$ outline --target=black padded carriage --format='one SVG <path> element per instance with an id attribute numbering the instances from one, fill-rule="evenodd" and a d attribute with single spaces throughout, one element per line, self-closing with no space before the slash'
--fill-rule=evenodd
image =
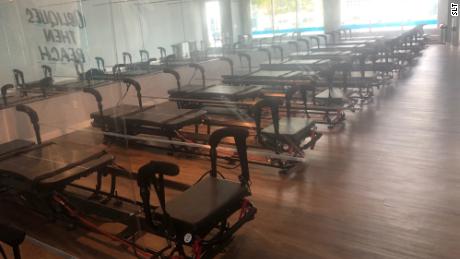
<path id="1" fill-rule="evenodd" d="M 134 80 L 128 78 L 123 80 L 127 87 L 133 86 L 136 90 L 138 101 L 138 105 L 132 105 L 124 104 L 104 110 L 102 106 L 102 97 L 97 90 L 90 88 L 84 89 L 84 92 L 92 94 L 95 97 L 98 104 L 98 112 L 90 113 L 93 120 L 93 126 L 100 128 L 106 131 L 134 135 L 141 133 L 164 135 L 174 135 L 174 131 L 188 125 L 196 125 L 202 122 L 202 118 L 207 112 L 195 109 L 180 109 L 176 106 L 169 103 L 162 104 L 155 106 L 144 107 L 142 102 L 141 89 L 140 84 Z"/>
<path id="2" fill-rule="evenodd" d="M 31 119 L 35 129 L 37 140 L 37 144 L 24 140 L 15 140 L 0 145 L 0 174 L 2 181 L 10 182 L 14 182 L 17 189 L 28 191 L 36 189 L 57 189 L 70 183 L 79 178 L 84 177 L 104 167 L 113 162 L 113 157 L 100 148 L 90 148 L 77 144 L 69 144 L 63 145 L 52 142 L 48 142 L 42 143 L 39 134 L 38 117 L 35 111 L 24 105 L 18 105 L 17 110 L 27 113 Z"/>
<path id="3" fill-rule="evenodd" d="M 180 76 L 178 72 L 172 69 L 164 69 L 163 72 L 171 74 L 176 78 L 177 89 L 170 89 L 168 93 L 171 99 L 178 99 L 177 101 L 181 108 L 193 107 L 190 103 L 201 103 L 208 101 L 238 101 L 246 99 L 253 99 L 259 96 L 263 88 L 262 86 L 250 85 L 236 86 L 220 84 L 206 86 L 204 68 L 198 64 L 191 64 L 189 65 L 199 70 L 201 74 L 202 81 L 202 85 L 181 85 L 180 80 Z M 198 100 L 195 102 L 192 100 Z"/>

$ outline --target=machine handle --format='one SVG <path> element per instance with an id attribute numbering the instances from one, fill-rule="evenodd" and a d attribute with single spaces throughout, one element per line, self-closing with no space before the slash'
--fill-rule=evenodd
<path id="1" fill-rule="evenodd" d="M 133 64 L 132 63 L 132 55 L 128 52 L 124 52 L 122 53 L 123 59 L 123 64 L 126 65 L 128 64 L 127 61 L 128 60 L 129 60 L 129 64 Z"/>
<path id="2" fill-rule="evenodd" d="M 13 69 L 14 77 L 14 78 L 16 85 L 22 88 L 24 88 L 25 87 L 25 83 L 24 74 L 21 70 L 17 69 Z"/>
<path id="3" fill-rule="evenodd" d="M 249 73 L 253 72 L 252 71 L 252 68 L 251 59 L 250 55 L 246 53 L 238 53 L 238 56 L 240 60 L 240 64 L 242 62 L 242 58 L 245 58 L 247 61 L 249 69 Z"/>
<path id="4" fill-rule="evenodd" d="M 7 106 L 7 92 L 9 89 L 13 89 L 14 87 L 14 85 L 12 84 L 7 84 L 1 87 L 1 93 L 3 101 L 5 106 Z"/>
<path id="5" fill-rule="evenodd" d="M 129 87 L 132 86 L 135 88 L 137 95 L 138 103 L 140 111 L 143 111 L 142 97 L 141 92 L 141 86 L 139 82 L 133 79 L 129 78 L 125 78 L 124 80 L 123 78 L 123 83 L 125 83 L 128 91 L 129 89 Z"/>
<path id="6" fill-rule="evenodd" d="M 52 70 L 50 66 L 46 65 L 42 65 L 41 68 L 42 66 L 43 73 L 45 78 L 48 77 L 52 78 Z"/>
<path id="7" fill-rule="evenodd" d="M 106 71 L 105 68 L 105 62 L 103 58 L 101 57 L 95 57 L 96 62 L 97 66 L 98 69 L 105 72 Z"/>
<path id="8" fill-rule="evenodd" d="M 318 36 L 317 34 L 318 38 L 323 38 L 324 42 L 324 45 L 327 45 L 328 43 L 327 35 L 323 34 L 319 34 Z"/>
<path id="9" fill-rule="evenodd" d="M 99 113 L 102 119 L 103 115 L 104 117 L 102 101 L 103 99 L 100 93 L 100 92 L 93 88 L 85 87 L 87 88 L 83 88 L 83 92 L 86 93 L 93 95 L 95 97 L 97 104 Z"/>
<path id="10" fill-rule="evenodd" d="M 212 133 L 209 139 L 210 148 L 211 166 L 211 177 L 217 177 L 217 148 L 220 143 L 224 138 L 229 137 L 233 137 L 236 145 L 239 158 L 240 162 L 241 170 L 240 180 L 242 185 L 247 186 L 249 183 L 250 179 L 248 163 L 247 152 L 247 143 L 246 143 L 249 133 L 246 129 L 234 127 L 227 127 L 216 130 Z"/>
<path id="11" fill-rule="evenodd" d="M 117 64 L 113 66 L 112 69 L 112 74 L 115 76 L 119 74 L 120 72 L 121 74 L 121 68 L 126 67 L 126 64 Z"/>
<path id="12" fill-rule="evenodd" d="M 175 77 L 178 90 L 182 89 L 181 88 L 180 78 L 181 78 L 179 73 L 175 70 L 170 68 L 164 68 L 163 71 L 163 73 L 165 73 L 171 74 Z"/>
<path id="13" fill-rule="evenodd" d="M 300 48 L 299 49 L 299 45 L 297 41 L 291 41 L 287 42 L 291 45 L 293 45 L 295 48 L 296 52 L 299 52 Z"/>
<path id="14" fill-rule="evenodd" d="M 316 40 L 317 47 L 320 48 L 320 39 L 316 36 L 310 36 L 310 39 L 314 40 L 315 42 Z"/>
<path id="15" fill-rule="evenodd" d="M 141 61 L 150 61 L 150 56 L 148 51 L 143 49 L 141 50 L 139 50 Z"/>
<path id="16" fill-rule="evenodd" d="M 165 223 L 169 225 L 170 217 L 166 210 L 166 206 L 164 185 L 164 175 L 171 176 L 177 176 L 179 173 L 179 167 L 175 164 L 166 162 L 158 161 L 152 161 L 147 164 L 143 166 L 138 170 L 137 179 L 137 183 L 139 187 L 142 200 L 144 213 L 148 224 L 152 224 L 153 220 L 150 203 L 150 185 L 153 185 L 155 191 L 160 204 L 162 210 Z"/>
<path id="17" fill-rule="evenodd" d="M 226 62 L 229 64 L 232 77 L 234 74 L 234 67 L 233 60 L 227 57 L 220 57 L 219 60 Z"/>
<path id="18" fill-rule="evenodd" d="M 298 41 L 300 42 L 304 42 L 307 48 L 307 51 L 311 50 L 310 49 L 310 43 L 307 39 L 299 38 Z"/>
<path id="19" fill-rule="evenodd" d="M 201 75 L 202 81 L 202 87 L 205 88 L 206 86 L 205 70 L 203 66 L 199 64 L 195 63 L 190 63 L 189 66 L 190 67 L 194 68 L 199 70 Z"/>
<path id="20" fill-rule="evenodd" d="M 23 112 L 27 114 L 33 126 L 37 142 L 37 144 L 41 144 L 42 142 L 40 132 L 39 118 L 38 115 L 35 110 L 34 110 L 28 106 L 21 104 L 20 104 L 16 106 L 16 110 L 20 112 Z"/>
<path id="21" fill-rule="evenodd" d="M 273 45 L 272 48 L 278 50 L 280 53 L 281 58 L 281 62 L 285 61 L 284 60 L 284 51 L 282 47 L 278 45 Z"/>
<path id="22" fill-rule="evenodd" d="M 265 48 L 259 48 L 259 51 L 265 52 L 267 55 L 267 59 L 268 57 L 269 64 L 271 64 L 271 59 L 272 61 L 271 57 L 271 53 L 269 49 Z"/>
<path id="23" fill-rule="evenodd" d="M 166 53 L 166 49 L 162 47 L 158 47 L 158 48 L 160 51 L 160 59 L 161 59 L 165 58 L 167 54 Z"/>

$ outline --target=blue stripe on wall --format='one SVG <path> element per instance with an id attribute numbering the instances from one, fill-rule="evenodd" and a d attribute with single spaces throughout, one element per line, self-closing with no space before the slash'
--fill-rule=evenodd
<path id="1" fill-rule="evenodd" d="M 408 26 L 414 26 L 422 24 L 430 25 L 434 25 L 438 24 L 438 20 L 434 19 L 435 20 L 420 20 L 416 21 L 396 22 L 387 23 L 369 24 L 356 24 L 344 25 L 341 27 L 346 28 L 352 29 L 373 28 L 393 27 Z M 294 29 L 296 28 L 277 30 L 269 30 L 253 31 L 252 34 L 255 35 L 271 34 L 276 33 L 274 34 L 281 33 L 290 33 L 299 31 L 300 32 L 310 32 L 317 31 L 319 32 L 324 30 L 324 27 L 303 27 L 305 28 Z"/>
<path id="2" fill-rule="evenodd" d="M 300 31 L 300 32 L 315 31 L 322 31 L 325 29 L 322 27 L 306 27 L 304 28 L 299 28 L 297 29 L 293 28 L 289 29 L 273 30 L 275 31 L 271 30 L 253 31 L 252 34 L 254 35 L 269 34 L 276 33 L 274 34 L 281 33 L 290 33 Z"/>
<path id="3" fill-rule="evenodd" d="M 435 20 L 420 20 L 416 21 L 396 22 L 387 23 L 369 24 L 356 24 L 344 25 L 341 27 L 346 28 L 352 29 L 373 28 L 393 27 L 408 26 L 414 26 L 422 24 L 430 25 L 434 25 L 438 24 L 438 20 L 434 19 Z"/>

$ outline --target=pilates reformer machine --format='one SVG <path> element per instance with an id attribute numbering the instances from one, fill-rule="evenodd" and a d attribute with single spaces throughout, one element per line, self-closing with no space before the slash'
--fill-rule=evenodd
<path id="1" fill-rule="evenodd" d="M 246 199 L 250 194 L 250 177 L 248 168 L 246 139 L 249 135 L 246 130 L 238 128 L 223 128 L 214 132 L 209 139 L 211 170 L 204 174 L 196 183 L 174 198 L 166 200 L 165 187 L 166 177 L 173 177 L 179 175 L 179 166 L 166 162 L 152 161 L 140 167 L 137 173 L 128 172 L 115 163 L 115 158 L 100 147 L 94 147 L 73 143 L 63 143 L 51 141 L 41 142 L 40 127 L 37 113 L 29 107 L 20 104 L 16 110 L 26 113 L 32 123 L 36 136 L 36 143 L 20 139 L 0 144 L 0 184 L 2 192 L 2 198 L 17 202 L 52 220 L 61 220 L 74 227 L 79 225 L 89 230 L 102 235 L 119 244 L 140 258 L 211 258 L 221 251 L 231 240 L 238 229 L 254 218 L 257 209 Z M 221 178 L 218 169 L 218 150 L 221 139 L 233 137 L 241 167 L 241 173 L 237 182 Z M 141 201 L 131 200 L 117 194 L 117 181 L 121 178 L 137 181 Z M 93 215 L 114 222 L 122 223 L 125 227 L 119 234 L 113 234 L 101 229 L 88 218 Z M 161 249 L 153 249 L 135 242 L 147 234 L 158 236 L 166 240 L 167 245 Z M 79 185 L 77 180 L 97 174 L 96 188 Z M 100 190 L 103 177 L 110 177 L 110 193 Z M 159 206 L 151 204 L 151 190 L 154 190 Z M 11 244 L 17 247 L 19 243 L 12 240 Z M 237 218 L 231 216 L 238 213 Z"/>
<path id="2" fill-rule="evenodd" d="M 193 108 L 204 110 L 206 111 L 206 118 L 204 122 L 207 127 L 207 136 L 211 131 L 211 127 L 218 127 L 231 125 L 235 125 L 252 129 L 256 131 L 256 143 L 277 152 L 285 152 L 297 156 L 303 156 L 303 150 L 314 147 L 315 143 L 322 136 L 316 132 L 316 126 L 314 121 L 307 118 L 290 116 L 293 114 L 291 102 L 294 94 L 298 92 L 303 92 L 300 87 L 296 86 L 288 88 L 281 94 L 268 91 L 262 86 L 256 85 L 234 85 L 222 84 L 206 86 L 204 67 L 195 64 L 196 68 L 201 71 L 202 81 L 202 85 L 189 85 L 181 86 L 179 73 L 173 70 L 163 71 L 171 74 L 175 77 L 177 84 L 177 89 L 172 89 L 168 92 L 170 96 L 169 100 L 177 103 L 178 107 Z M 262 125 L 262 109 L 269 109 L 272 117 L 268 120 L 270 124 L 264 128 Z M 281 114 L 280 110 L 282 104 L 284 104 L 285 112 Z M 306 138 L 310 140 L 305 142 Z"/>
<path id="3" fill-rule="evenodd" d="M 45 76 L 41 79 L 37 81 L 26 82 L 24 78 L 24 74 L 21 70 L 15 69 L 13 71 L 15 84 L 7 84 L 3 85 L 0 89 L 2 102 L 0 103 L 0 107 L 6 107 L 20 103 L 33 101 L 42 99 L 47 97 L 53 93 L 50 93 L 52 84 L 52 80 L 45 72 Z M 47 71 L 45 66 L 43 66 L 44 72 Z"/>
<path id="4" fill-rule="evenodd" d="M 122 55 L 123 62 L 108 68 L 106 65 L 105 60 L 101 57 L 95 57 L 96 64 L 96 68 L 90 70 L 92 73 L 92 79 L 97 79 L 120 80 L 131 77 L 140 76 L 151 73 L 156 73 L 168 68 L 173 68 L 179 66 L 186 66 L 193 62 L 210 60 L 212 58 L 199 58 L 181 59 L 177 58 L 175 54 L 166 55 L 166 49 L 159 47 L 161 56 L 160 59 L 150 57 L 150 54 L 147 50 L 143 49 L 139 51 L 140 61 L 136 62 L 133 62 L 133 57 L 131 53 L 127 52 L 123 52 Z"/>
<path id="5" fill-rule="evenodd" d="M 110 77 L 104 78 L 97 78 L 98 71 L 89 70 L 85 73 L 82 72 L 83 69 L 82 64 L 75 63 L 75 67 L 77 78 L 55 78 L 51 67 L 47 65 L 42 65 L 41 68 L 43 72 L 43 78 L 37 81 L 26 82 L 24 72 L 18 69 L 13 70 L 15 85 L 5 85 L 2 89 L 2 95 L 3 103 L 13 105 L 30 100 L 35 100 L 41 98 L 46 98 L 50 96 L 67 92 L 80 90 L 87 87 L 94 87 L 102 85 L 106 83 L 111 79 Z M 7 93 L 13 91 L 13 97 Z"/>
<path id="6" fill-rule="evenodd" d="M 245 58 L 244 56 L 250 55 L 253 60 L 257 55 L 262 56 L 265 54 L 268 63 L 272 63 L 283 62 L 290 53 L 302 51 L 305 44 L 305 49 L 309 49 L 309 43 L 307 40 L 288 37 L 285 35 L 277 35 L 267 38 L 251 38 L 248 40 L 244 39 L 237 42 L 224 48 L 224 56 L 228 57 L 232 55 L 237 55 L 241 63 Z M 248 66 L 252 65 L 249 62 Z"/>
<path id="7" fill-rule="evenodd" d="M 262 85 L 267 92 L 272 92 L 272 94 L 278 94 L 286 92 L 286 90 L 292 87 L 298 88 L 302 96 L 303 105 L 302 109 L 309 117 L 309 110 L 313 110 L 311 114 L 320 114 L 322 118 L 316 118 L 316 123 L 323 123 L 327 124 L 329 128 L 333 128 L 337 125 L 342 123 L 345 117 L 344 111 L 348 109 L 353 110 L 355 105 L 342 94 L 336 91 L 320 94 L 315 94 L 320 88 L 318 82 L 325 81 L 321 78 L 329 77 L 331 66 L 335 61 L 327 59 L 299 60 L 290 60 L 277 64 L 262 64 L 259 70 L 241 75 L 223 75 L 223 83 L 233 85 Z M 313 105 L 307 106 L 307 92 L 313 92 Z M 250 57 L 246 57 L 250 61 Z"/>
<path id="8" fill-rule="evenodd" d="M 194 125 L 197 127 L 201 123 L 206 112 L 198 109 L 180 109 L 173 105 L 161 105 L 144 107 L 141 92 L 141 87 L 139 83 L 132 79 L 126 78 L 122 80 L 126 87 L 126 95 L 131 87 L 135 89 L 138 105 L 120 104 L 114 107 L 105 110 L 102 105 L 103 98 L 97 89 L 89 88 L 84 88 L 84 92 L 93 95 L 98 105 L 98 111 L 90 115 L 93 122 L 93 126 L 107 132 L 132 135 L 144 134 L 151 135 L 164 136 L 171 140 L 174 139 L 185 140 L 178 131 L 185 126 Z"/>
<path id="9" fill-rule="evenodd" d="M 325 37 L 325 44 L 320 47 L 319 39 L 317 48 L 308 51 L 290 54 L 290 58 L 298 60 L 311 59 L 319 57 L 332 59 L 338 63 L 334 65 L 332 78 L 323 85 L 332 85 L 333 87 L 347 89 L 357 89 L 357 92 L 346 93 L 350 97 L 357 100 L 362 104 L 372 101 L 373 93 L 374 88 L 379 88 L 387 84 L 392 77 L 395 70 L 399 75 L 402 68 L 402 62 L 396 59 L 398 53 L 404 52 L 409 53 L 409 50 L 399 50 L 395 51 L 397 45 L 402 43 L 400 41 L 419 33 L 420 28 L 416 28 L 391 40 L 386 40 L 378 38 L 360 39 L 347 38 L 344 41 L 341 36 L 342 31 L 330 33 L 329 36 L 335 44 L 333 45 L 327 43 L 327 37 Z"/>
<path id="10" fill-rule="evenodd" d="M 136 142 L 156 142 L 155 147 L 169 150 L 171 153 L 180 152 L 191 154 L 202 155 L 200 151 L 190 146 L 197 144 L 207 144 L 215 127 L 236 126 L 256 131 L 256 142 L 250 145 L 251 149 L 261 150 L 249 161 L 253 163 L 274 166 L 281 169 L 281 172 L 292 172 L 294 166 L 298 165 L 305 149 L 312 149 L 317 141 L 321 136 L 316 130 L 314 122 L 303 118 L 284 119 L 279 120 L 278 101 L 268 101 L 261 99 L 253 99 L 260 94 L 261 87 L 221 85 L 205 87 L 200 90 L 195 87 L 186 91 L 175 91 L 176 97 L 171 98 L 171 102 L 162 103 L 155 106 L 144 107 L 142 100 L 141 87 L 139 83 L 131 79 L 123 79 L 128 91 L 131 86 L 135 89 L 138 105 L 121 104 L 108 109 L 102 108 L 102 97 L 96 89 L 88 88 L 83 91 L 92 94 L 97 102 L 99 111 L 91 114 L 93 126 L 100 129 L 111 139 L 119 137 L 123 140 L 125 135 L 133 136 Z M 262 112 L 265 107 L 272 111 L 273 117 L 267 120 L 272 123 L 265 128 L 263 124 Z M 200 133 L 200 125 L 206 125 L 206 133 Z M 180 84 L 179 74 L 173 70 L 173 73 Z M 221 119 L 219 124 L 212 116 L 217 116 Z M 233 122 L 229 123 L 229 115 L 233 115 Z M 234 124 L 234 120 L 239 120 L 240 124 Z M 158 138 L 165 138 L 169 141 L 162 141 Z M 242 110 L 246 119 L 242 120 Z M 138 139 L 140 135 L 148 138 Z M 296 121 L 297 123 L 294 128 L 292 123 Z M 227 119 L 222 121 L 222 116 Z"/>

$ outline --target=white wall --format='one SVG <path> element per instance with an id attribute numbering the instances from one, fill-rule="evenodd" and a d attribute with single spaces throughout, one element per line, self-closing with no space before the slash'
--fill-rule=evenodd
<path id="1" fill-rule="evenodd" d="M 0 0 L 0 49 L 2 49 L 0 56 L 0 85 L 13 82 L 11 69 L 16 68 L 23 70 L 26 75 L 26 81 L 34 81 L 42 78 L 42 73 L 40 67 L 43 64 L 49 65 L 53 68 L 55 76 L 76 77 L 73 62 L 61 63 L 43 62 L 37 49 L 38 45 L 50 44 L 45 42 L 42 29 L 69 29 L 64 26 L 53 27 L 40 24 L 32 24 L 27 22 L 29 18 L 25 12 L 26 8 L 33 8 L 50 10 L 58 12 L 71 12 L 79 9 L 84 15 L 87 27 L 81 29 L 74 29 L 77 42 L 74 47 L 83 48 L 86 58 L 85 70 L 95 66 L 94 57 L 99 56 L 104 58 L 108 67 L 123 61 L 121 53 L 126 51 L 131 53 L 136 62 L 139 58 L 139 49 L 147 49 L 153 57 L 159 57 L 157 47 L 161 46 L 166 48 L 170 55 L 172 50 L 170 45 L 184 41 L 196 41 L 199 47 L 203 36 L 201 22 L 202 12 L 199 0 L 188 0 L 154 1 L 128 1 L 95 0 L 80 2 L 76 1 L 48 0 Z M 64 44 L 52 44 L 58 47 L 70 47 Z"/>

